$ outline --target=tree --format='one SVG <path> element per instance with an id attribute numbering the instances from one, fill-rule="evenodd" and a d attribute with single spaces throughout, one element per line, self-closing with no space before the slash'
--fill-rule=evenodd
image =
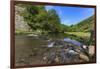
<path id="1" fill-rule="evenodd" d="M 49 16 L 48 17 L 49 22 L 48 20 L 49 24 L 48 22 L 49 25 L 49 29 L 53 32 L 59 32 L 60 28 L 61 28 L 60 25 L 60 19 L 58 15 L 54 9 L 52 9 L 48 11 Z"/>
<path id="2" fill-rule="evenodd" d="M 23 15 L 24 19 L 33 31 L 37 30 L 38 29 L 42 29 L 45 22 L 44 21 L 47 15 L 46 16 L 46 11 L 44 7 L 45 6 L 38 6 L 40 5 L 37 6 L 29 5 L 24 6 L 26 7 L 25 13 L 24 11 L 22 17 Z"/>
<path id="3" fill-rule="evenodd" d="M 36 32 L 34 31 L 39 30 L 42 32 L 40 33 L 45 32 L 51 32 L 55 33 L 60 32 L 61 28 L 61 26 L 59 25 L 61 25 L 59 16 L 58 16 L 57 12 L 53 9 L 52 9 L 48 11 L 46 11 L 45 7 L 42 5 L 35 5 L 37 6 L 33 5 L 29 5 L 27 4 L 24 6 L 25 10 L 25 11 L 20 14 L 24 17 L 24 21 L 25 20 L 32 30 L 32 31 Z M 22 4 L 21 6 L 23 6 Z"/>

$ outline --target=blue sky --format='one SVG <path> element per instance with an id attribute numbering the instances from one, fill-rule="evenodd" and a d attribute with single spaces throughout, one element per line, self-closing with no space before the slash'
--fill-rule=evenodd
<path id="1" fill-rule="evenodd" d="M 47 11 L 51 9 L 57 10 L 56 11 L 60 18 L 62 24 L 69 25 L 76 24 L 81 21 L 93 15 L 94 13 L 94 8 L 88 8 L 76 7 L 72 7 L 58 6 L 45 6 L 45 7 Z"/>

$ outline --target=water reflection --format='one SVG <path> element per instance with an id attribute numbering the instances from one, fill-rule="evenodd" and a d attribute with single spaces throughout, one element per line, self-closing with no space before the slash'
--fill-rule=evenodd
<path id="1" fill-rule="evenodd" d="M 75 40 L 73 40 L 69 38 L 64 38 L 64 41 L 71 43 L 77 46 L 81 46 L 83 44 Z"/>

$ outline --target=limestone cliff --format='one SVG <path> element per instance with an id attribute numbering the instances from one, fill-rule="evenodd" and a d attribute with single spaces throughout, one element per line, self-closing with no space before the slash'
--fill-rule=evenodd
<path id="1" fill-rule="evenodd" d="M 25 10 L 26 9 L 18 6 L 15 6 L 15 31 L 17 31 L 28 32 L 29 31 L 29 27 L 25 21 L 24 20 L 23 16 L 22 16 L 19 14 Z"/>

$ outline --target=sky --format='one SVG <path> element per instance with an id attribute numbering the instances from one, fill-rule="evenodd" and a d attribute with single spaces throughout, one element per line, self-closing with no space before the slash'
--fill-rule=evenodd
<path id="1" fill-rule="evenodd" d="M 69 25 L 69 26 L 72 25 L 76 24 L 85 19 L 93 15 L 94 13 L 94 8 L 88 8 L 84 7 L 86 8 L 80 7 L 73 7 L 65 6 L 67 7 L 63 6 L 48 6 L 50 5 L 46 6 L 45 7 L 47 11 L 51 9 L 54 9 L 57 13 L 59 17 L 62 24 Z"/>

